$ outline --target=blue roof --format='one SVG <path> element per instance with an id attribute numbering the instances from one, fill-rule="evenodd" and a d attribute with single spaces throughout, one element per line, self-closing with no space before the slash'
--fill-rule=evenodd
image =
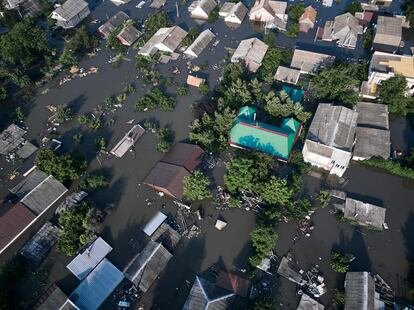
<path id="1" fill-rule="evenodd" d="M 298 102 L 300 103 L 303 99 L 304 95 L 304 91 L 300 89 L 293 88 L 285 85 L 285 86 L 282 87 L 282 91 L 285 91 L 286 93 L 290 98 L 293 102 Z"/>

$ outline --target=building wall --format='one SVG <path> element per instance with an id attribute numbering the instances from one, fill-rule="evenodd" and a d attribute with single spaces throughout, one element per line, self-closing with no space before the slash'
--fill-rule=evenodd
<path id="1" fill-rule="evenodd" d="M 223 19 L 227 22 L 230 23 L 241 24 L 242 22 L 243 21 L 238 18 L 238 17 L 233 14 L 229 14 Z"/>
<path id="2" fill-rule="evenodd" d="M 89 8 L 87 7 L 83 10 L 73 18 L 71 20 L 67 21 L 59 20 L 57 21 L 57 25 L 65 29 L 67 29 L 75 27 L 88 16 L 89 16 L 90 12 Z"/>
<path id="3" fill-rule="evenodd" d="M 200 7 L 196 7 L 191 13 L 191 18 L 200 19 L 208 19 L 208 14 Z"/>

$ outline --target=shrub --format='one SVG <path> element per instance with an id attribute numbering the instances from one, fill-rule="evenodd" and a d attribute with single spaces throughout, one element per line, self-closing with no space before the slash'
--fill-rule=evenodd
<path id="1" fill-rule="evenodd" d="M 200 171 L 196 170 L 189 176 L 185 176 L 183 180 L 184 196 L 190 200 L 194 201 L 212 197 L 212 193 L 210 189 L 211 183 L 210 179 L 206 176 Z"/>
<path id="2" fill-rule="evenodd" d="M 331 254 L 331 262 L 330 262 L 332 270 L 339 273 L 346 273 L 349 269 L 350 258 L 349 256 L 344 254 L 337 251 L 332 251 Z"/>

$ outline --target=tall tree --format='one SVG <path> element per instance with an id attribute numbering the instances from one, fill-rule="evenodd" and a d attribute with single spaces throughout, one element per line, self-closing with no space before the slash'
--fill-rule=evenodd
<path id="1" fill-rule="evenodd" d="M 224 184 L 227 190 L 231 193 L 236 193 L 241 190 L 250 189 L 253 187 L 253 180 L 254 176 L 253 171 L 253 160 L 241 157 L 234 157 L 230 162 L 227 167 L 227 172 L 224 178 Z"/>
<path id="2" fill-rule="evenodd" d="M 200 171 L 196 170 L 189 176 L 184 177 L 183 181 L 184 195 L 187 198 L 192 201 L 205 199 L 206 198 L 211 198 L 212 194 L 210 187 L 211 183 L 209 178 Z"/>

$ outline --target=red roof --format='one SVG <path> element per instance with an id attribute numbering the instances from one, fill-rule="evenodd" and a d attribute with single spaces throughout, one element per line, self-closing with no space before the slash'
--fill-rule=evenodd
<path id="1" fill-rule="evenodd" d="M 220 271 L 219 275 L 216 281 L 216 286 L 220 287 L 236 294 L 242 297 L 247 297 L 249 292 L 250 285 L 250 281 L 249 280 L 234 274 L 222 271 Z"/>
<path id="2" fill-rule="evenodd" d="M 30 211 L 27 207 L 20 203 L 14 204 L 16 205 L 7 206 L 1 202 L 0 207 L 0 249 L 2 249 L 15 237 L 21 232 L 36 218 L 35 214 Z"/>

